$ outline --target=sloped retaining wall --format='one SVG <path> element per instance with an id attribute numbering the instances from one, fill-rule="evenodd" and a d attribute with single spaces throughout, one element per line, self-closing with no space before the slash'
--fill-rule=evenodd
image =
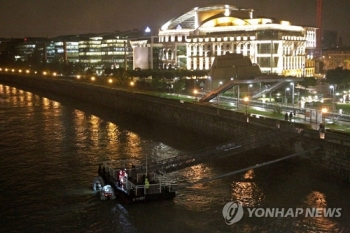
<path id="1" fill-rule="evenodd" d="M 250 118 L 248 124 L 245 116 L 241 113 L 200 105 L 193 103 L 182 103 L 177 100 L 172 100 L 135 93 L 109 88 L 64 80 L 60 80 L 33 76 L 25 77 L 14 75 L 0 75 L 0 81 L 16 85 L 38 89 L 63 95 L 94 103 L 149 119 L 166 123 L 191 131 L 195 132 L 206 137 L 218 139 L 224 141 L 229 141 L 241 137 L 246 137 L 255 134 L 263 134 L 278 127 L 283 127 L 290 126 L 289 122 L 280 122 L 272 119 L 262 118 Z M 326 138 L 321 140 L 318 131 L 307 129 L 302 129 L 297 139 L 289 140 L 282 144 L 274 145 L 276 150 L 286 151 L 290 154 L 316 147 L 321 148 L 311 152 L 306 155 L 312 162 L 315 166 L 323 168 L 329 171 L 329 173 L 343 180 L 350 181 L 350 135 L 341 135 L 334 133 L 326 133 Z"/>

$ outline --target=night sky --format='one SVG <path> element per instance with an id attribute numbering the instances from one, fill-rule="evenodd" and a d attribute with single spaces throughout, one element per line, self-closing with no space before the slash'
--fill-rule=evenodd
<path id="1" fill-rule="evenodd" d="M 252 8 L 256 11 L 254 16 L 265 16 L 265 17 L 291 21 L 292 25 L 299 25 L 316 26 L 316 6 L 317 0 L 226 0 L 222 1 L 214 0 L 101 0 L 0 0 L 0 37 L 10 38 L 11 37 L 53 37 L 61 35 L 108 32 L 112 32 L 118 30 L 143 29 L 149 26 L 155 34 L 159 28 L 170 19 L 178 16 L 190 10 L 195 7 L 200 7 L 217 4 L 227 4 L 244 8 Z M 342 36 L 344 44 L 350 45 L 350 0 L 323 0 L 323 29 L 328 29 L 337 30 L 339 36 Z"/>

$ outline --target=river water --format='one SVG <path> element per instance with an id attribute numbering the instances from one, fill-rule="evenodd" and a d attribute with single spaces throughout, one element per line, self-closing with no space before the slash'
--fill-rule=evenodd
<path id="1" fill-rule="evenodd" d="M 97 165 L 102 161 L 119 159 L 150 160 L 155 160 L 175 156 L 182 152 L 189 152 L 212 146 L 219 143 L 211 139 L 204 139 L 198 135 L 135 116 L 130 116 L 120 112 L 56 95 L 0 84 L 0 181 L 1 189 L 0 232 L 124 232 L 128 233 L 147 232 L 313 232 L 350 232 L 350 205 L 349 201 L 350 187 L 349 183 L 340 183 L 328 176 L 322 171 L 309 165 L 307 161 L 297 158 L 205 183 L 197 184 L 177 191 L 177 195 L 173 201 L 126 205 L 117 200 L 100 201 L 98 194 L 92 191 L 91 182 L 97 174 Z M 195 166 L 178 171 L 170 174 L 179 185 L 188 184 L 203 178 L 213 177 L 271 159 L 270 151 L 260 151 Z M 341 217 L 308 217 L 302 216 L 250 217 L 245 213 L 241 220 L 231 225 L 226 224 L 223 214 L 224 204 L 237 200 L 247 208 L 300 208 L 314 207 L 341 208 Z"/>

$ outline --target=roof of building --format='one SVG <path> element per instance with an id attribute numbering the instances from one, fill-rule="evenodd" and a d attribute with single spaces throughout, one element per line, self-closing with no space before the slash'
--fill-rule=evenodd
<path id="1" fill-rule="evenodd" d="M 162 26 L 162 30 L 174 30 L 180 27 L 183 29 L 196 29 L 201 25 L 209 20 L 225 17 L 239 18 L 243 20 L 251 18 L 252 16 L 253 9 L 244 9 L 229 5 L 211 5 L 213 6 L 200 7 L 202 8 L 197 7 L 179 16 L 172 19 Z"/>

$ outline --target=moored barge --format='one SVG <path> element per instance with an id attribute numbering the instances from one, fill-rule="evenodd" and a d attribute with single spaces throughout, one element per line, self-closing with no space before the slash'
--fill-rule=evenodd
<path id="1" fill-rule="evenodd" d="M 168 179 L 165 173 L 158 171 L 149 171 L 143 172 L 138 168 L 131 164 L 124 161 L 106 161 L 101 164 L 99 164 L 98 175 L 103 179 L 104 183 L 110 185 L 114 190 L 116 195 L 120 197 L 125 203 L 139 203 L 152 201 L 171 200 L 175 197 L 176 194 L 172 187 L 173 181 Z"/>

